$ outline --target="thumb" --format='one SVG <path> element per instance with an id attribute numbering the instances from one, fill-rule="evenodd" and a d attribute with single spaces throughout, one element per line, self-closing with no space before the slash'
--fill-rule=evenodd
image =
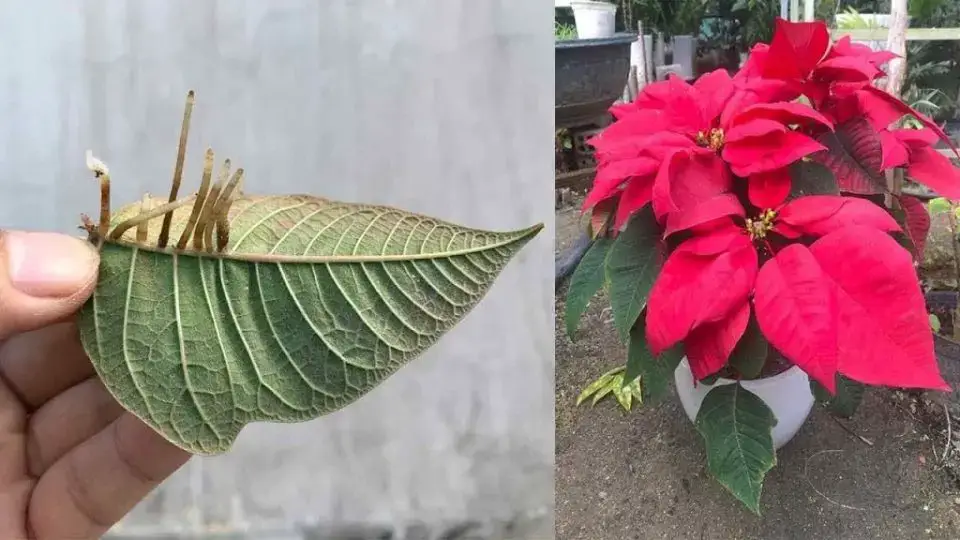
<path id="1" fill-rule="evenodd" d="M 5 339 L 16 333 L 37 329 L 65 319 L 78 310 L 91 294 L 96 284 L 99 256 L 95 249 L 86 241 L 66 235 L 51 233 L 32 233 L 17 231 L 0 231 L 0 340 Z"/>

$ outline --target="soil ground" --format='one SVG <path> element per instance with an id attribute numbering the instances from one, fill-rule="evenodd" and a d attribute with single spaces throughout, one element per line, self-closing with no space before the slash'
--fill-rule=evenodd
<path id="1" fill-rule="evenodd" d="M 842 422 L 817 407 L 797 436 L 778 453 L 776 466 L 767 476 L 761 500 L 762 517 L 754 516 L 706 472 L 702 440 L 684 413 L 674 392 L 652 407 L 641 406 L 627 414 L 611 399 L 575 407 L 575 399 L 583 388 L 604 372 L 625 362 L 625 350 L 614 331 L 606 297 L 594 298 L 573 343 L 566 335 L 563 324 L 563 288 L 557 291 L 556 362 L 556 536 L 559 540 L 654 539 L 734 540 L 879 539 L 960 539 L 960 485 L 957 481 L 960 446 L 952 442 L 944 460 L 947 416 L 940 402 L 918 394 L 870 389 L 855 417 Z M 557 250 L 565 248 L 577 236 L 579 200 L 567 201 L 557 213 Z M 960 422 L 954 421 L 950 431 L 960 431 Z"/>

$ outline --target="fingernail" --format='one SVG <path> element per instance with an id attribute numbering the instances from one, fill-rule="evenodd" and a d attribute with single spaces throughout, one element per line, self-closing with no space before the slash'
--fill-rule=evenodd
<path id="1" fill-rule="evenodd" d="M 9 279 L 13 287 L 23 293 L 35 297 L 66 297 L 74 294 L 89 281 L 96 269 L 96 254 L 93 248 L 86 242 L 70 236 L 52 233 L 32 233 L 16 231 L 3 232 L 3 247 L 6 252 Z"/>

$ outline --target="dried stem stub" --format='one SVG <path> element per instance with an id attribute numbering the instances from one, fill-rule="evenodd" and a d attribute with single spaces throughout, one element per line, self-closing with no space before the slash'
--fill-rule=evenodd
<path id="1" fill-rule="evenodd" d="M 224 160 L 216 182 L 211 186 L 214 164 L 214 151 L 208 148 L 205 155 L 201 184 L 197 192 L 185 198 L 177 199 L 181 184 L 192 109 L 195 101 L 195 93 L 191 90 L 187 96 L 170 193 L 167 203 L 156 207 L 148 195 L 144 195 L 136 215 L 120 223 L 111 230 L 110 179 L 107 166 L 88 151 L 86 157 L 87 166 L 100 181 L 101 203 L 99 224 L 95 225 L 86 215 L 82 215 L 82 228 L 87 231 L 91 239 L 100 243 L 105 240 L 119 241 L 127 231 L 136 227 L 136 243 L 143 244 L 149 239 L 149 222 L 162 216 L 163 220 L 156 247 L 162 250 L 166 248 L 175 211 L 192 203 L 192 209 L 187 222 L 174 249 L 178 251 L 188 250 L 191 243 L 193 251 L 224 252 L 229 241 L 229 210 L 243 180 L 243 168 L 238 168 L 230 177 L 231 163 L 229 159 Z M 213 238 L 216 232 L 216 246 Z"/>

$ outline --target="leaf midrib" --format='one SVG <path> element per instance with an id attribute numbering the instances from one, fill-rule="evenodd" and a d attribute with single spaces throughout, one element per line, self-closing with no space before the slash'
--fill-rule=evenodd
<path id="1" fill-rule="evenodd" d="M 451 251 L 417 254 L 377 255 L 326 255 L 318 256 L 241 253 L 230 251 L 221 253 L 213 252 L 202 252 L 145 246 L 123 240 L 111 240 L 103 242 L 133 249 L 163 254 L 214 259 L 224 259 L 256 263 L 311 264 L 342 264 L 396 262 L 445 259 L 478 253 L 508 246 L 532 237 L 544 227 L 542 223 L 529 228 L 515 231 L 515 236 L 490 244 Z"/>

